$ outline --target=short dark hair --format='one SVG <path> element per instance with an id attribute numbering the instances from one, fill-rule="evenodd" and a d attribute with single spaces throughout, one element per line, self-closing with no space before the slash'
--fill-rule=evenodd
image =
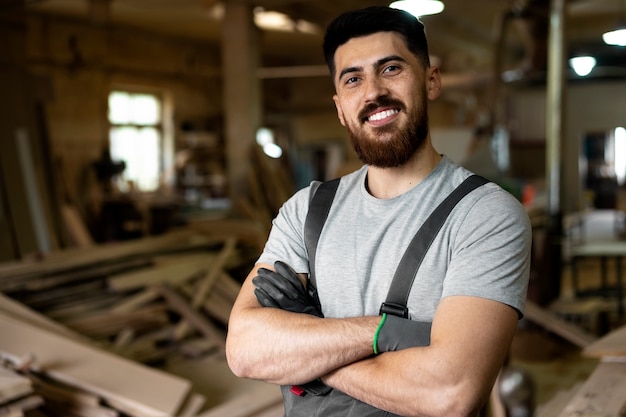
<path id="1" fill-rule="evenodd" d="M 430 66 L 428 47 L 424 26 L 420 20 L 407 12 L 397 9 L 381 6 L 373 6 L 343 13 L 334 19 L 327 27 L 323 43 L 324 57 L 334 80 L 336 68 L 334 62 L 334 56 L 337 49 L 352 38 L 370 35 L 379 32 L 396 32 L 403 36 L 409 50 L 418 58 L 425 68 Z"/>

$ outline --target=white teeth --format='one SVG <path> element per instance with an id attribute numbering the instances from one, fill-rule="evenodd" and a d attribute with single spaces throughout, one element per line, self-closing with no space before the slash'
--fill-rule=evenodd
<path id="1" fill-rule="evenodd" d="M 399 112 L 399 110 L 387 110 L 372 115 L 367 119 L 371 121 L 376 121 L 381 120 Z"/>

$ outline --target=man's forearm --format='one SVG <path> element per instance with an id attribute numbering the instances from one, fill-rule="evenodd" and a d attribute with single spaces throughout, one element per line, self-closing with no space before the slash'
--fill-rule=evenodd
<path id="1" fill-rule="evenodd" d="M 281 384 L 300 384 L 322 376 L 342 366 L 364 358 L 373 353 L 372 342 L 379 321 L 379 317 L 364 317 L 345 319 L 325 319 L 305 314 L 293 313 L 274 308 L 254 307 L 238 310 L 235 319 L 230 322 L 227 343 L 227 354 L 229 365 L 236 375 Z"/>
<path id="2" fill-rule="evenodd" d="M 436 360 L 439 354 L 427 347 L 419 347 L 395 352 L 388 352 L 347 365 L 332 372 L 321 378 L 324 383 L 372 406 L 400 415 L 422 417 L 447 416 L 464 417 L 475 416 L 481 400 L 478 396 L 476 388 L 468 385 L 468 381 L 461 369 L 452 370 L 445 361 Z"/>

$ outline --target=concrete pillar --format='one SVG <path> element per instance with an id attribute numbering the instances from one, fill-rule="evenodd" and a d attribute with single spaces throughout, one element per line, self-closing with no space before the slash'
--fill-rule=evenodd
<path id="1" fill-rule="evenodd" d="M 251 6 L 234 2 L 226 2 L 222 25 L 222 58 L 225 122 L 226 157 L 227 163 L 229 196 L 233 201 L 241 197 L 247 196 L 247 181 L 249 170 L 253 168 L 251 164 L 251 150 L 255 143 L 256 131 L 260 125 L 261 115 L 261 92 L 260 83 L 257 73 L 259 66 L 259 52 L 258 43 L 259 33 L 253 22 L 253 15 Z"/>

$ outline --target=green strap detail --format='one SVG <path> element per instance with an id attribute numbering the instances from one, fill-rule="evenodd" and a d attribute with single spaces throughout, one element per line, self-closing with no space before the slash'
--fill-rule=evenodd
<path id="1" fill-rule="evenodd" d="M 374 354 L 378 355 L 378 340 L 380 332 L 385 322 L 387 317 L 387 313 L 383 313 L 381 321 L 378 326 L 375 333 L 373 341 L 373 348 Z"/>

